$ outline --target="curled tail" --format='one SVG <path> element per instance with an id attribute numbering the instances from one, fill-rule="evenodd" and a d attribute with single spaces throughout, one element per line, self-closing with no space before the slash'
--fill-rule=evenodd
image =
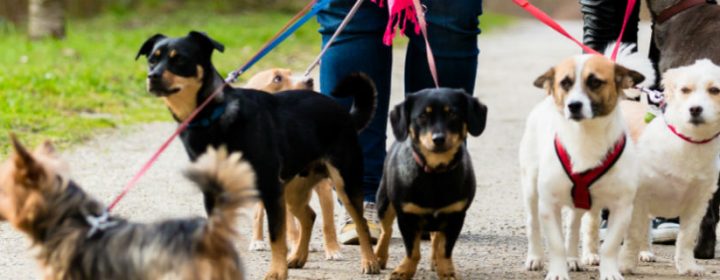
<path id="1" fill-rule="evenodd" d="M 203 193 L 213 199 L 213 207 L 209 213 L 206 236 L 207 245 L 211 247 L 228 245 L 224 242 L 234 240 L 237 235 L 234 225 L 239 214 L 237 210 L 240 207 L 248 205 L 257 198 L 258 193 L 255 185 L 256 177 L 251 165 L 243 159 L 241 153 L 237 152 L 229 154 L 224 146 L 217 150 L 211 147 L 186 170 L 185 174 L 188 179 L 194 182 Z"/>
<path id="2" fill-rule="evenodd" d="M 358 73 L 353 73 L 344 78 L 335 88 L 332 93 L 332 96 L 337 97 L 353 97 L 354 101 L 350 113 L 358 133 L 368 126 L 375 112 L 377 95 L 375 86 L 371 79 L 365 74 L 357 72 Z"/>

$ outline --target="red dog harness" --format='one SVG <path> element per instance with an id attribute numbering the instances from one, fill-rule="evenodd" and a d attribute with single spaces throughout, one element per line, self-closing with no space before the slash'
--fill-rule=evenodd
<path id="1" fill-rule="evenodd" d="M 590 209 L 592 203 L 589 190 L 593 183 L 600 179 L 617 161 L 620 157 L 624 150 L 626 142 L 626 136 L 624 133 L 619 140 L 615 144 L 613 149 L 609 151 L 601 165 L 579 173 L 573 173 L 571 159 L 560 140 L 556 135 L 554 142 L 556 153 L 567 175 L 573 183 L 571 194 L 575 208 Z"/>

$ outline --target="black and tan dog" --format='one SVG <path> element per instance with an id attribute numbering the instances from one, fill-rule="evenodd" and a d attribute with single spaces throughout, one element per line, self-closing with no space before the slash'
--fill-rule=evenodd
<path id="1" fill-rule="evenodd" d="M 356 224 L 362 252 L 361 264 L 363 273 L 379 273 L 379 265 L 372 251 L 368 228 L 362 214 L 362 153 L 356 134 L 367 125 L 374 111 L 375 99 L 374 84 L 363 75 L 354 74 L 342 81 L 334 91 L 333 96 L 354 98 L 354 105 L 350 113 L 330 98 L 309 90 L 284 92 L 272 95 L 261 91 L 224 86 L 220 95 L 209 104 L 180 136 L 191 160 L 195 160 L 208 146 L 226 145 L 230 151 L 243 151 L 246 158 L 256 170 L 258 188 L 267 213 L 272 255 L 270 267 L 265 279 L 287 279 L 287 267 L 300 268 L 306 263 L 314 213 L 303 199 L 288 200 L 292 212 L 302 224 L 300 242 L 288 259 L 285 235 L 285 195 L 283 186 L 298 174 L 302 174 L 319 164 L 327 170 L 336 188 L 339 197 Z M 182 121 L 224 81 L 212 64 L 211 55 L 214 50 L 222 51 L 224 46 L 202 33 L 193 31 L 183 38 L 168 38 L 160 34 L 151 37 L 140 48 L 138 56 L 148 56 L 149 70 L 147 82 L 149 92 L 163 99 L 177 121 Z M 211 194 L 204 194 L 206 209 L 212 209 Z"/>
<path id="2" fill-rule="evenodd" d="M 97 232 L 93 227 L 92 218 L 101 216 L 105 208 L 102 204 L 88 195 L 68 177 L 67 164 L 58 157 L 49 143 L 42 145 L 33 152 L 28 151 L 13 137 L 14 153 L 0 168 L 0 220 L 6 220 L 15 228 L 29 236 L 34 246 L 39 248 L 37 258 L 44 272 L 44 279 L 244 279 L 239 256 L 232 242 L 238 237 L 233 225 L 238 217 L 238 208 L 256 198 L 255 176 L 251 166 L 241 158 L 239 153 L 228 155 L 225 150 L 210 150 L 196 161 L 187 172 L 188 177 L 204 192 L 213 195 L 208 198 L 216 201 L 208 218 L 172 219 L 149 224 L 132 223 L 114 216 L 109 217 L 108 227 Z"/>
<path id="3" fill-rule="evenodd" d="M 432 243 L 431 262 L 440 279 L 456 279 L 454 266 L 451 259 L 452 251 L 463 225 L 466 211 L 473 200 L 476 186 L 472 163 L 464 142 L 468 133 L 473 136 L 479 136 L 485 128 L 487 107 L 462 90 L 440 88 L 424 90 L 407 96 L 405 101 L 391 110 L 390 121 L 397 141 L 391 147 L 384 165 L 384 173 L 377 196 L 378 213 L 382 223 L 382 232 L 376 250 L 381 267 L 385 267 L 388 257 L 388 247 L 392 232 L 392 224 L 396 216 L 406 249 L 406 257 L 390 276 L 390 279 L 411 279 L 415 273 L 420 256 L 420 239 L 422 231 L 430 231 Z"/>

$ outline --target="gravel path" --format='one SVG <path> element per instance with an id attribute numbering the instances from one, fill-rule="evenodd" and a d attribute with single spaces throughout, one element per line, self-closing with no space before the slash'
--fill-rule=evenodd
<path id="1" fill-rule="evenodd" d="M 481 53 L 476 95 L 489 106 L 489 119 L 486 131 L 481 137 L 468 140 L 476 170 L 478 191 L 454 254 L 454 262 L 464 279 L 543 279 L 543 272 L 525 272 L 522 266 L 525 257 L 524 216 L 518 179 L 517 148 L 527 112 L 543 97 L 543 92 L 532 87 L 533 79 L 563 58 L 579 51 L 571 43 L 535 21 L 523 21 L 505 29 L 480 36 Z M 156 123 L 126 129 L 99 136 L 82 147 L 66 152 L 64 156 L 72 164 L 75 179 L 89 192 L 106 202 L 110 200 L 176 125 L 169 123 Z M 152 221 L 165 218 L 203 215 L 200 194 L 180 176 L 180 170 L 189 164 L 180 143 L 176 141 L 134 190 L 119 205 L 115 213 L 139 221 Z M 3 223 L 0 231 L 0 279 L 35 279 L 40 275 L 26 239 Z M 304 269 L 290 271 L 291 279 L 382 279 L 390 270 L 385 270 L 381 276 L 360 276 L 359 271 L 359 249 L 355 246 L 345 246 L 342 251 L 345 261 L 325 261 L 323 252 L 312 252 Z M 251 220 L 249 210 L 247 217 L 237 223 L 244 238 L 238 242 L 250 279 L 260 279 L 267 268 L 270 252 L 246 252 Z M 677 276 L 672 264 L 673 246 L 654 246 L 660 258 L 657 263 L 640 267 L 641 275 L 627 277 L 631 279 L 685 279 Z M 396 55 L 393 105 L 401 100 L 403 52 L 398 51 Z M 423 242 L 423 256 L 416 279 L 436 279 L 429 269 L 429 243 Z M 396 232 L 391 246 L 389 268 L 399 264 L 404 252 L 399 236 Z M 707 278 L 720 279 L 720 261 L 700 261 L 706 266 Z M 573 279 L 598 279 L 597 268 L 590 268 L 589 272 L 571 273 Z M 580 22 L 562 22 L 578 38 L 581 30 Z M 320 230 L 316 225 L 312 245 L 321 249 Z M 648 25 L 643 25 L 641 38 L 647 43 Z"/>

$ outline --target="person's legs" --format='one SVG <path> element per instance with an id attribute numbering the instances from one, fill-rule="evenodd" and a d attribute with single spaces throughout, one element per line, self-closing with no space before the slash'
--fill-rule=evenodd
<path id="1" fill-rule="evenodd" d="M 452 1 L 438 0 L 424 0 L 423 5 L 427 8 L 426 17 L 428 24 L 428 36 L 437 66 L 439 83 L 441 87 L 462 88 L 471 94 L 473 93 L 477 69 L 478 46 L 477 37 L 480 32 L 478 18 L 482 12 L 482 0 L 456 0 Z M 411 24 L 406 30 L 407 35 L 410 39 L 407 50 L 405 70 L 405 92 L 410 93 L 435 86 L 428 67 L 425 49 L 425 42 L 421 34 L 415 34 Z"/>
<path id="2" fill-rule="evenodd" d="M 376 224 L 374 205 L 375 197 L 381 176 L 383 164 L 386 154 L 386 128 L 391 81 L 392 59 L 392 48 L 383 44 L 382 39 L 388 19 L 388 13 L 386 8 L 381 8 L 376 4 L 369 1 L 365 1 L 354 17 L 332 45 L 324 56 L 320 68 L 320 87 L 323 94 L 329 95 L 338 83 L 347 75 L 354 72 L 364 72 L 373 80 L 377 88 L 378 96 L 376 112 L 370 124 L 359 136 L 359 141 L 363 148 L 364 162 L 364 174 L 363 178 L 364 198 L 366 202 L 365 217 L 370 223 L 371 238 L 376 239 L 379 234 L 379 228 Z M 329 7 L 321 11 L 317 16 L 324 45 L 325 45 L 347 14 L 356 0 L 330 0 Z M 354 226 L 347 218 L 339 235 L 340 241 L 346 244 L 352 244 L 357 242 Z M 339 102 L 349 108 L 352 103 L 352 99 L 338 99 Z"/>
<path id="3" fill-rule="evenodd" d="M 583 43 L 600 52 L 604 51 L 608 43 L 617 40 L 621 29 L 627 4 L 627 1 L 609 0 L 580 0 L 581 7 L 581 11 L 583 15 Z M 640 4 L 638 0 L 630 17 L 621 42 L 637 44 L 637 39 Z"/>

